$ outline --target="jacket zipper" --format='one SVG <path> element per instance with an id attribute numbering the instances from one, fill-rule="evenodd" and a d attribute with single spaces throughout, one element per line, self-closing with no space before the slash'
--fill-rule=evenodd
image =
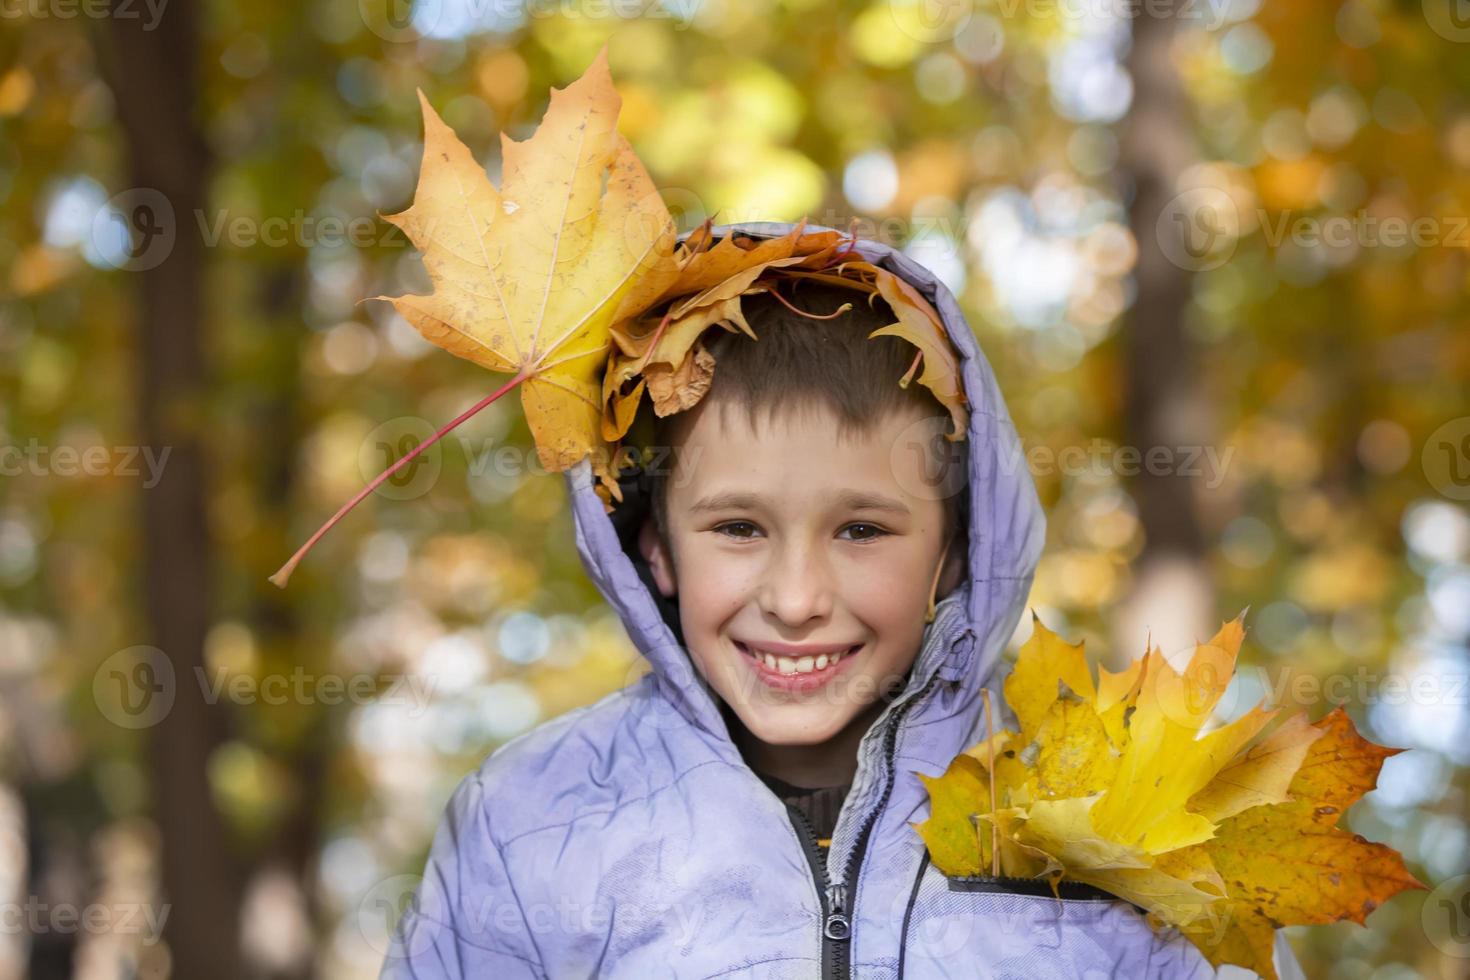
<path id="1" fill-rule="evenodd" d="M 950 890 L 997 892 L 1044 897 L 1055 897 L 1047 880 L 1043 878 L 1030 878 L 1001 875 L 980 874 L 968 875 L 946 876 L 951 884 Z M 1060 897 L 1073 900 L 1116 901 L 1117 897 L 1091 885 L 1073 880 L 1062 880 L 1057 886 Z"/>
<path id="2" fill-rule="evenodd" d="M 895 779 L 894 760 L 897 732 L 906 713 L 925 696 L 938 678 L 935 673 L 912 698 L 899 708 L 885 734 L 884 756 L 886 767 L 884 788 L 878 802 L 865 820 L 848 860 L 845 874 L 840 882 L 832 882 L 813 827 L 803 813 L 788 804 L 788 809 L 800 826 L 801 834 L 821 900 L 823 924 L 823 958 L 822 977 L 826 980 L 847 980 L 851 978 L 850 949 L 851 924 L 848 905 L 848 889 L 860 870 L 868 838 L 891 793 Z"/>
<path id="3" fill-rule="evenodd" d="M 999 875 L 979 874 L 981 875 L 947 876 L 950 891 L 991 892 L 1068 900 L 1072 901 L 1115 902 L 1127 904 L 1146 916 L 1147 910 L 1138 905 L 1090 884 L 1069 879 L 1058 882 L 1057 894 L 1053 894 L 1050 884 L 1043 878 L 1027 878 Z"/>
<path id="4" fill-rule="evenodd" d="M 826 859 L 817 841 L 815 830 L 803 812 L 788 803 L 788 811 L 799 829 L 802 842 L 812 869 L 820 900 L 823 925 L 823 955 L 822 978 L 837 977 L 837 944 L 846 940 L 850 934 L 849 921 L 845 912 L 845 884 L 832 884 L 826 868 Z"/>

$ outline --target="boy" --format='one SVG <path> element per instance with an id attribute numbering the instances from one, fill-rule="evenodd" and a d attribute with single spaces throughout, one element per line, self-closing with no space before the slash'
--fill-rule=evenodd
<path id="1" fill-rule="evenodd" d="M 1215 972 L 1186 940 L 1155 935 L 1129 904 L 1077 887 L 1055 900 L 1044 883 L 1004 879 L 964 889 L 934 868 L 912 824 L 927 817 L 927 794 L 914 772 L 940 776 L 956 754 L 983 738 L 980 689 L 1000 690 L 1001 653 L 1020 617 L 1044 540 L 1045 519 L 997 385 L 951 295 L 925 270 L 881 244 L 859 241 L 857 251 L 913 284 L 938 310 L 960 359 L 971 422 L 964 441 L 947 443 L 948 416 L 920 384 L 898 387 L 914 350 L 896 338 L 866 338 L 894 318 L 864 293 L 806 283 L 790 296 L 805 311 L 825 316 L 847 300 L 854 309 L 832 320 L 804 319 L 765 297 L 751 297 L 745 312 L 758 338 L 716 336 L 714 383 L 695 408 L 660 421 L 653 439 L 675 449 L 672 467 L 625 481 L 625 501 L 608 516 L 586 463 L 570 474 L 577 545 L 585 566 L 653 669 L 631 686 L 505 744 L 457 789 L 434 841 L 417 899 L 404 914 L 384 965 L 383 977 L 1029 977 L 1206 978 Z M 715 229 L 715 235 L 782 236 L 791 226 L 764 222 Z M 1295 967 L 1279 932 L 1278 965 Z"/>

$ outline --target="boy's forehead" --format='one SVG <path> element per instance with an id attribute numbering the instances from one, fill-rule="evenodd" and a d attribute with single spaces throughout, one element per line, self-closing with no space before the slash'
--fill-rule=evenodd
<path id="1" fill-rule="evenodd" d="M 697 405 L 681 427 L 674 449 L 673 489 L 687 505 L 712 486 L 724 492 L 737 487 L 761 487 L 777 495 L 794 494 L 801 488 L 824 488 L 850 496 L 868 490 L 903 498 L 905 482 L 899 468 L 920 466 L 923 434 L 915 422 L 924 419 L 920 410 L 890 413 L 875 420 L 866 430 L 843 426 L 835 411 L 822 404 L 786 404 L 756 420 L 740 405 L 722 402 Z"/>
<path id="2" fill-rule="evenodd" d="M 796 442 L 814 439 L 868 446 L 878 441 L 891 444 L 900 432 L 926 416 L 918 406 L 908 403 L 877 415 L 865 425 L 845 424 L 834 407 L 819 398 L 794 396 L 775 404 L 752 409 L 731 400 L 717 398 L 712 393 L 692 409 L 673 417 L 670 429 L 676 446 L 693 438 L 707 445 L 746 443 L 752 440 Z"/>

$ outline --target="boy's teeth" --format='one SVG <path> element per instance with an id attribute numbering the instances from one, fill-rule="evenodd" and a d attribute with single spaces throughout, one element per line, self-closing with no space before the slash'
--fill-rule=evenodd
<path id="1" fill-rule="evenodd" d="M 755 650 L 756 656 L 762 660 L 768 668 L 784 674 L 807 673 L 835 665 L 846 653 L 823 654 L 816 657 L 808 656 L 793 658 Z"/>

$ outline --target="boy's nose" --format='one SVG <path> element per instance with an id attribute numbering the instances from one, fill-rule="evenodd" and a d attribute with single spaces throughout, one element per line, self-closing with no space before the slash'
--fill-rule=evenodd
<path id="1" fill-rule="evenodd" d="M 823 619 L 832 615 L 833 593 L 830 571 L 820 557 L 803 548 L 787 548 L 775 557 L 760 590 L 758 604 L 763 612 L 790 626 L 802 626 L 815 619 Z"/>

